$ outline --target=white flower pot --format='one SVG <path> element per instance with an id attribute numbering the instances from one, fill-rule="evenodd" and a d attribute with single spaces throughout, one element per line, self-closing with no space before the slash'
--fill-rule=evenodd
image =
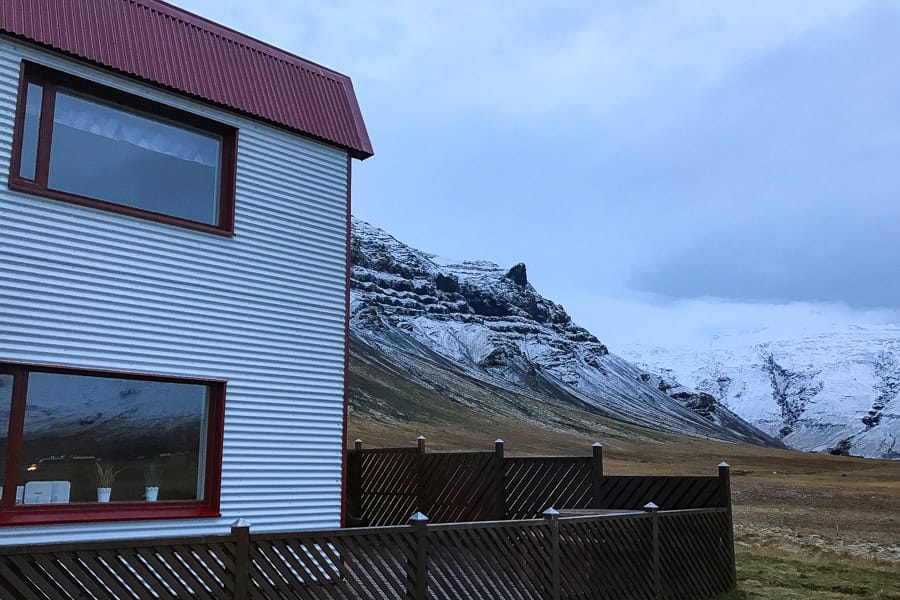
<path id="1" fill-rule="evenodd" d="M 97 488 L 97 501 L 100 503 L 108 503 L 110 500 L 111 492 L 111 488 Z"/>
<path id="2" fill-rule="evenodd" d="M 149 486 L 145 488 L 145 500 L 149 502 L 153 502 L 157 501 L 159 488 L 155 486 Z"/>

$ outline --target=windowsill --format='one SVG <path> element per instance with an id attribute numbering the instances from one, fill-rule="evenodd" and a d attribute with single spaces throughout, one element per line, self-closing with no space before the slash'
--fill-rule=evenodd
<path id="1" fill-rule="evenodd" d="M 8 183 L 10 189 L 16 191 L 70 203 L 138 218 L 196 230 L 223 236 L 224 237 L 234 237 L 234 229 L 227 229 L 214 225 L 189 220 L 118 204 L 42 187 L 37 185 L 32 181 L 10 175 Z"/>
<path id="2" fill-rule="evenodd" d="M 221 516 L 219 510 L 201 502 L 158 501 L 154 502 L 138 501 L 140 502 L 112 502 L 101 507 L 96 503 L 51 504 L 26 506 L 18 505 L 13 509 L 0 510 L 0 526 L 68 524 L 125 521 L 202 518 L 217 518 Z"/>

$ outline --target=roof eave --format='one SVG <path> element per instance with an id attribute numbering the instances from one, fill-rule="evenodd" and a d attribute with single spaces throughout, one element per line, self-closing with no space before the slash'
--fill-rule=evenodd
<path id="1" fill-rule="evenodd" d="M 213 107 L 250 118 L 317 141 L 347 151 L 351 157 L 362 161 L 375 155 L 350 78 L 342 74 L 338 74 L 344 82 L 343 87 L 352 115 L 356 131 L 360 138 L 358 146 L 352 146 L 328 139 L 305 130 L 292 127 L 257 114 L 222 103 L 146 78 L 134 73 L 119 69 L 52 45 L 0 28 L 0 37 L 6 35 L 19 41 L 90 65 L 121 77 L 127 78 Z"/>

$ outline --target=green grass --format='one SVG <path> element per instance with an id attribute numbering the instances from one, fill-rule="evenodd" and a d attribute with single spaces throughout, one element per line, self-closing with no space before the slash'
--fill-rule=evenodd
<path id="1" fill-rule="evenodd" d="M 900 600 L 900 565 L 876 564 L 835 558 L 817 557 L 790 557 L 769 553 L 764 550 L 739 548 L 737 555 L 738 587 L 736 591 L 721 596 L 716 600 L 783 600 L 806 599 L 836 600 L 855 599 Z"/>

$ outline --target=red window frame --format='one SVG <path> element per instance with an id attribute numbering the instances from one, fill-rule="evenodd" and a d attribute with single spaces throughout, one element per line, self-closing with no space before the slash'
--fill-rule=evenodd
<path id="1" fill-rule="evenodd" d="M 10 189 L 62 201 L 226 236 L 234 236 L 234 216 L 236 173 L 237 128 L 142 97 L 27 61 L 22 61 L 21 68 L 8 183 Z M 125 110 L 136 111 L 221 137 L 220 175 L 218 223 L 210 224 L 85 196 L 53 189 L 48 186 L 50 154 L 56 91 L 61 87 L 110 104 L 122 106 Z M 24 132 L 27 86 L 32 83 L 42 85 L 43 92 L 38 139 L 36 172 L 34 181 L 20 176 L 22 145 Z"/>
<path id="2" fill-rule="evenodd" d="M 0 362 L 0 374 L 12 375 L 14 379 L 9 422 L 7 449 L 3 482 L 3 496 L 0 500 L 0 525 L 36 525 L 118 521 L 194 518 L 216 518 L 221 516 L 220 507 L 226 380 L 119 371 L 90 369 L 30 363 Z M 28 379 L 28 372 L 51 373 L 177 383 L 207 385 L 210 391 L 208 398 L 208 422 L 204 493 L 203 500 L 146 502 L 140 501 L 116 501 L 108 503 L 80 503 L 27 505 L 15 503 L 22 448 Z"/>

